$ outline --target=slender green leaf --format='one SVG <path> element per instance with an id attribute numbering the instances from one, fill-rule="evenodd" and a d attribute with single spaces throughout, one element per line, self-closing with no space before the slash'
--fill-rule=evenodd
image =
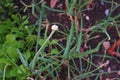
<path id="1" fill-rule="evenodd" d="M 17 51 L 19 55 L 19 57 L 23 65 L 27 68 L 28 68 L 28 63 L 26 59 L 25 59 L 23 55 L 19 50 L 18 48 Z"/>
<path id="2" fill-rule="evenodd" d="M 73 37 L 74 25 L 74 24 L 75 23 L 71 22 L 72 25 L 70 31 L 70 35 L 69 33 L 68 37 L 65 50 L 63 55 L 64 56 L 62 57 L 66 59 L 68 55 L 71 45 L 71 44 Z"/>

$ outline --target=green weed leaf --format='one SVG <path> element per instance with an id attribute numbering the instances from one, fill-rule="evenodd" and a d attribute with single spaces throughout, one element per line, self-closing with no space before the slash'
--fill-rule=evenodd
<path id="1" fill-rule="evenodd" d="M 17 51 L 19 55 L 19 57 L 23 65 L 27 68 L 28 68 L 28 63 L 23 54 L 17 49 Z"/>
<path id="2" fill-rule="evenodd" d="M 16 63 L 18 60 L 18 54 L 16 48 L 14 47 L 9 46 L 9 48 L 8 46 L 6 51 L 9 57 L 10 57 L 14 60 L 15 60 Z"/>
<path id="3" fill-rule="evenodd" d="M 6 40 L 9 41 L 15 41 L 16 39 L 15 35 L 11 34 L 9 34 L 6 36 Z"/>
<path id="4" fill-rule="evenodd" d="M 11 65 L 10 61 L 8 59 L 4 58 L 0 58 L 0 64 L 6 64 Z"/>
<path id="5" fill-rule="evenodd" d="M 60 52 L 56 49 L 52 49 L 51 52 L 51 54 L 58 54 Z"/>
<path id="6" fill-rule="evenodd" d="M 19 67 L 20 69 L 17 70 L 17 72 L 18 74 L 23 74 L 23 72 L 26 73 L 27 71 L 26 68 L 24 67 L 24 65 L 22 65 Z M 20 70 L 20 69 L 22 69 Z M 21 70 L 23 70 L 21 71 Z M 22 72 L 22 71 L 24 71 Z"/>

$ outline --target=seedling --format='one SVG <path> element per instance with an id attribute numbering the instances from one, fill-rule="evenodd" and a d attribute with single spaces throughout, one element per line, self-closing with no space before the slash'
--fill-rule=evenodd
<path id="1" fill-rule="evenodd" d="M 37 58 L 41 55 L 42 57 L 42 53 L 41 52 L 44 47 L 52 36 L 55 32 L 56 31 L 58 30 L 58 26 L 56 25 L 52 25 L 52 28 L 51 26 L 52 31 L 46 40 L 37 52 L 34 57 L 31 63 L 30 64 L 32 70 L 34 70 L 35 64 L 36 66 Z"/>

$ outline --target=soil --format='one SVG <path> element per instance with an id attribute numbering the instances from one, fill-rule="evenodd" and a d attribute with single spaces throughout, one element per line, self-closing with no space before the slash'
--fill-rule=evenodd
<path id="1" fill-rule="evenodd" d="M 90 0 L 90 1 L 85 7 L 86 10 L 82 12 L 83 22 L 83 32 L 85 32 L 88 36 L 90 32 L 85 31 L 90 28 L 94 25 L 96 24 L 103 19 L 107 18 L 109 13 L 109 9 L 110 9 L 112 4 L 107 2 L 102 2 L 102 0 Z M 105 61 L 109 61 L 109 63 L 108 65 L 101 68 L 100 70 L 96 71 L 96 73 L 103 72 L 108 72 L 109 70 L 109 74 L 105 75 L 105 74 L 100 76 L 97 80 L 120 80 L 120 74 L 114 73 L 110 73 L 111 70 L 118 71 L 120 71 L 120 65 L 119 60 L 120 62 L 120 57 L 116 57 L 115 55 L 115 59 L 111 58 L 105 58 L 104 62 L 102 63 L 105 63 Z M 47 10 L 47 18 L 50 24 L 55 22 L 63 24 L 65 26 L 66 30 L 70 29 L 71 24 L 70 26 L 71 21 L 70 16 L 69 16 L 66 14 L 62 14 L 62 15 L 58 12 L 54 12 L 50 10 Z M 96 38 L 91 40 L 90 39 L 87 43 L 87 46 L 90 46 L 91 48 L 95 48 L 98 44 L 101 41 L 106 38 L 107 38 L 107 35 L 105 33 L 99 32 L 95 32 L 89 36 L 92 36 L 90 37 L 98 36 L 100 36 Z M 112 25 L 107 28 L 107 31 L 111 38 L 110 40 L 106 40 L 108 41 L 112 44 L 120 38 L 116 30 L 115 26 L 111 26 L 113 25 L 111 24 Z M 65 10 L 67 9 L 65 4 L 65 0 L 58 0 L 54 7 L 53 8 L 61 10 Z M 67 68 L 64 64 L 60 73 L 60 76 L 58 80 L 68 80 L 68 78 L 66 78 L 67 74 Z M 31 10 L 30 8 L 29 8 L 26 13 L 25 13 L 21 11 L 21 14 L 28 14 L 31 24 L 35 23 L 37 19 L 32 15 Z M 95 65 L 100 65 L 103 58 L 102 56 L 93 55 L 92 60 Z M 119 7 L 117 8 L 116 8 L 114 12 L 113 12 L 111 16 L 113 17 L 119 14 L 120 12 L 120 7 Z M 94 54 L 104 55 L 104 49 L 102 46 L 101 49 L 96 53 Z M 95 80 L 96 76 L 91 76 L 93 77 L 89 77 L 81 80 Z M 18 5 L 20 9 L 23 9 L 23 5 L 16 0 L 16 5 Z M 46 5 L 50 7 L 50 1 L 52 0 L 44 0 Z M 120 4 L 120 0 L 113 0 L 115 4 L 114 5 L 114 6 Z M 78 61 L 80 60 L 76 59 L 74 60 L 77 62 L 75 62 L 78 68 L 81 67 L 78 65 L 80 65 Z M 31 4 L 31 0 L 25 0 L 23 1 L 27 4 Z M 83 61 L 83 66 L 84 68 L 87 64 L 86 65 L 84 59 Z M 54 37 L 59 39 L 61 37 L 58 35 L 54 35 L 56 36 Z M 52 80 L 52 78 L 51 77 L 46 80 Z M 87 56 L 86 59 L 87 59 L 91 56 Z M 90 69 L 92 70 L 95 68 L 93 67 Z M 62 27 L 60 30 L 64 30 Z M 119 22 L 120 18 L 117 19 Z M 83 2 L 87 0 L 82 0 Z M 118 28 L 119 30 L 120 32 L 120 28 Z M 72 66 L 72 62 L 71 60 L 71 64 Z M 64 41 L 63 45 L 65 43 Z M 107 55 L 111 56 L 108 54 L 107 54 Z M 119 27 L 118 25 L 117 27 Z M 73 76 L 72 74 L 71 76 Z M 79 80 L 78 78 L 77 80 Z"/>

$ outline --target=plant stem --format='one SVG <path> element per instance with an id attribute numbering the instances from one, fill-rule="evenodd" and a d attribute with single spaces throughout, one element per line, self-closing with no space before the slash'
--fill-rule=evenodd
<path id="1" fill-rule="evenodd" d="M 51 38 L 55 31 L 53 29 L 52 31 L 46 40 L 37 52 L 34 57 L 31 63 L 32 63 L 31 67 L 32 65 L 31 69 L 33 70 L 35 66 L 37 58 L 40 54 L 42 49 L 43 49 L 46 44 L 50 38 Z"/>
<path id="2" fill-rule="evenodd" d="M 8 65 L 7 63 L 4 68 L 3 76 L 3 80 L 5 80 L 6 70 L 6 69 Z"/>

